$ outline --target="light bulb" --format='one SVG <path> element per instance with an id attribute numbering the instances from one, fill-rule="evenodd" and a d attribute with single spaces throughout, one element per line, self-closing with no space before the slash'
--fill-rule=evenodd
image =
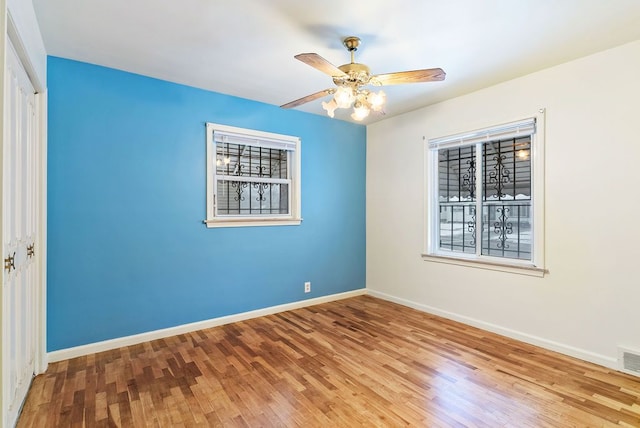
<path id="1" fill-rule="evenodd" d="M 338 106 L 335 100 L 335 99 L 332 98 L 329 102 L 322 102 L 322 107 L 327 111 L 327 115 L 332 118 L 334 117 L 334 113 Z"/>
<path id="2" fill-rule="evenodd" d="M 528 159 L 529 155 L 529 154 L 527 150 L 519 150 L 518 153 L 518 157 L 523 160 L 524 160 Z"/>
<path id="3" fill-rule="evenodd" d="M 222 161 L 218 158 L 216 160 L 216 166 L 220 166 L 222 165 Z"/>
<path id="4" fill-rule="evenodd" d="M 348 108 L 353 103 L 355 96 L 354 96 L 352 88 L 347 86 L 340 86 L 336 91 L 333 99 L 334 99 L 336 103 L 338 108 Z"/>
<path id="5" fill-rule="evenodd" d="M 362 120 L 368 116 L 370 112 L 370 110 L 367 105 L 361 102 L 357 102 L 354 106 L 354 110 L 351 116 L 352 118 L 353 119 L 358 121 Z"/>
<path id="6" fill-rule="evenodd" d="M 381 89 L 378 93 L 370 92 L 367 97 L 367 100 L 371 107 L 375 111 L 380 111 L 384 105 L 386 101 L 386 95 Z"/>
<path id="7" fill-rule="evenodd" d="M 230 157 L 225 157 L 224 160 L 224 164 L 227 165 L 230 163 Z"/>

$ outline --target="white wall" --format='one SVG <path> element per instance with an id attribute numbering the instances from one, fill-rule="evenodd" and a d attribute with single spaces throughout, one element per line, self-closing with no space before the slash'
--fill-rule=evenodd
<path id="1" fill-rule="evenodd" d="M 640 132 L 640 41 L 625 45 L 457 98 L 370 125 L 367 132 L 367 288 L 374 294 L 611 367 L 617 367 L 617 345 L 640 350 Z M 546 108 L 545 243 L 547 275 L 543 278 L 424 261 L 425 174 L 423 137 L 432 138 L 481 128 L 532 116 L 541 108 Z"/>

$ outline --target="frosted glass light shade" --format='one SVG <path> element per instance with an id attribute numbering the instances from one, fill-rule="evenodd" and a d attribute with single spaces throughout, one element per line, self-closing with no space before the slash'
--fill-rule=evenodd
<path id="1" fill-rule="evenodd" d="M 357 102 L 354 106 L 354 111 L 351 116 L 352 118 L 353 119 L 358 121 L 362 120 L 368 116 L 370 112 L 370 110 L 366 104 L 359 102 Z"/>
<path id="2" fill-rule="evenodd" d="M 386 101 L 386 94 L 381 89 L 378 93 L 372 92 L 367 95 L 367 100 L 371 107 L 375 111 L 380 111 L 384 105 Z"/>
<path id="3" fill-rule="evenodd" d="M 327 115 L 332 118 L 333 118 L 335 114 L 335 110 L 339 107 L 338 106 L 336 102 L 335 99 L 332 98 L 329 102 L 322 102 L 322 107 L 327 111 Z"/>
<path id="4" fill-rule="evenodd" d="M 334 98 L 338 108 L 348 108 L 354 102 L 355 96 L 351 87 L 341 86 L 336 91 Z"/>

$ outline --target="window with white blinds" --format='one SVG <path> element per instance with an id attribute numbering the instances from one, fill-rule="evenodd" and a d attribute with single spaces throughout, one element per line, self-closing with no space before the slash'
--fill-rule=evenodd
<path id="1" fill-rule="evenodd" d="M 541 267 L 542 214 L 542 140 L 539 136 L 539 118 L 534 117 L 499 126 L 428 140 L 428 224 L 427 255 L 537 267 Z"/>
<path id="2" fill-rule="evenodd" d="M 296 137 L 207 123 L 207 217 L 206 224 L 210 227 L 249 226 L 299 224 L 301 220 L 300 213 L 300 140 Z"/>

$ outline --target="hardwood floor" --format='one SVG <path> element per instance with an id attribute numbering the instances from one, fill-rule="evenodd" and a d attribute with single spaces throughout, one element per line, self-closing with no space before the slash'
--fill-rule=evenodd
<path id="1" fill-rule="evenodd" d="M 372 297 L 360 296 L 137 345 L 51 364 L 47 372 L 35 378 L 17 427 L 117 426 L 122 427 L 190 427 L 199 426 L 262 427 L 279 426 L 324 427 L 380 426 L 473 427 L 575 427 L 640 426 L 640 379 Z"/>

